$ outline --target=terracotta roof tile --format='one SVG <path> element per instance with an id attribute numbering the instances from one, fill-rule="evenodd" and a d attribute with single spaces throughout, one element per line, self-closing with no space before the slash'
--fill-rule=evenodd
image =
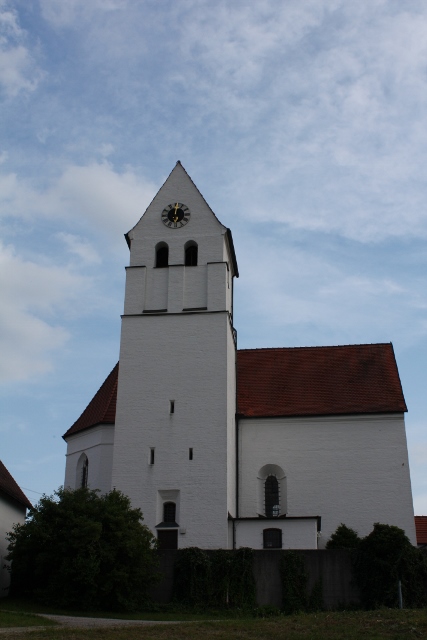
<path id="1" fill-rule="evenodd" d="M 369 344 L 323 347 L 283 348 L 243 350 L 237 351 L 238 413 L 246 417 L 300 416 L 403 412 L 407 410 L 402 390 L 392 344 Z M 80 417 L 65 434 L 63 438 L 100 423 L 114 423 L 115 419 L 118 373 L 118 363 Z"/>
<path id="2" fill-rule="evenodd" d="M 117 363 L 98 391 L 76 422 L 68 429 L 63 438 L 83 430 L 101 423 L 114 424 L 115 420 L 117 392 L 118 374 L 119 364 Z"/>
<path id="3" fill-rule="evenodd" d="M 427 544 L 427 516 L 415 516 L 415 522 L 416 534 L 417 544 Z"/>
<path id="4" fill-rule="evenodd" d="M 11 497 L 18 502 L 28 508 L 32 508 L 32 505 L 9 472 L 0 460 L 0 491 L 6 494 Z"/>
<path id="5" fill-rule="evenodd" d="M 330 415 L 393 412 L 407 411 L 391 343 L 341 346 L 261 349 L 237 351 L 238 413 L 246 417 Z"/>

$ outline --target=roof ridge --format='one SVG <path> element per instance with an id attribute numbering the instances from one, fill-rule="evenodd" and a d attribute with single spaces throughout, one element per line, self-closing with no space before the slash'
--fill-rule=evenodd
<path id="1" fill-rule="evenodd" d="M 350 348 L 348 347 L 358 348 L 368 346 L 387 346 L 392 345 L 392 342 L 381 342 L 377 343 L 353 343 L 349 344 L 329 345 L 312 345 L 304 346 L 282 347 L 264 347 L 256 348 L 238 349 L 237 352 L 257 351 L 255 352 L 264 351 L 273 351 L 296 350 L 313 349 Z"/>

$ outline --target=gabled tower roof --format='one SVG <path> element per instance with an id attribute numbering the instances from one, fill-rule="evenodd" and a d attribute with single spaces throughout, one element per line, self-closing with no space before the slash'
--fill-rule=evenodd
<path id="1" fill-rule="evenodd" d="M 238 277 L 239 275 L 233 240 L 231 230 L 222 224 L 205 199 L 179 160 L 163 184 L 150 203 L 138 222 L 124 235 L 129 248 L 131 247 L 131 243 L 136 229 L 141 223 L 145 215 L 150 215 L 152 210 L 159 208 L 159 202 L 163 202 L 160 206 L 160 210 L 170 202 L 165 200 L 165 193 L 170 191 L 169 187 L 173 184 L 173 189 L 176 193 L 175 197 L 185 197 L 179 194 L 184 191 L 188 194 L 190 192 L 194 195 L 196 192 L 198 201 L 202 201 L 204 206 L 202 208 L 206 207 L 218 224 L 223 228 L 227 241 L 233 268 L 234 276 Z"/>

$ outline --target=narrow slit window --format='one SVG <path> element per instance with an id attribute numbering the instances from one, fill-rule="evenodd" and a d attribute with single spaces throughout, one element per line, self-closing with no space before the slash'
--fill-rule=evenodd
<path id="1" fill-rule="evenodd" d="M 170 400 L 170 414 L 173 414 L 175 409 L 175 402 L 174 400 Z"/>
<path id="2" fill-rule="evenodd" d="M 87 457 L 86 458 L 83 464 L 82 470 L 81 487 L 85 489 L 88 485 L 88 471 L 89 463 Z"/>
<path id="3" fill-rule="evenodd" d="M 150 465 L 154 465 L 155 459 L 155 448 L 150 448 Z"/>
<path id="4" fill-rule="evenodd" d="M 189 460 L 193 460 L 193 448 L 189 448 Z"/>

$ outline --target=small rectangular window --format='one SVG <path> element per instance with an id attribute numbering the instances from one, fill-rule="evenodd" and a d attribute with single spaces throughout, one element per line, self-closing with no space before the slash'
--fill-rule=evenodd
<path id="1" fill-rule="evenodd" d="M 189 460 L 193 460 L 193 448 L 189 448 Z"/>
<path id="2" fill-rule="evenodd" d="M 153 465 L 155 460 L 155 448 L 150 448 L 150 465 Z"/>
<path id="3" fill-rule="evenodd" d="M 175 401 L 174 400 L 170 400 L 170 414 L 173 414 L 174 412 L 175 405 Z"/>
<path id="4" fill-rule="evenodd" d="M 282 548 L 282 533 L 281 529 L 269 528 L 271 529 L 263 529 L 263 549 L 277 549 Z"/>

